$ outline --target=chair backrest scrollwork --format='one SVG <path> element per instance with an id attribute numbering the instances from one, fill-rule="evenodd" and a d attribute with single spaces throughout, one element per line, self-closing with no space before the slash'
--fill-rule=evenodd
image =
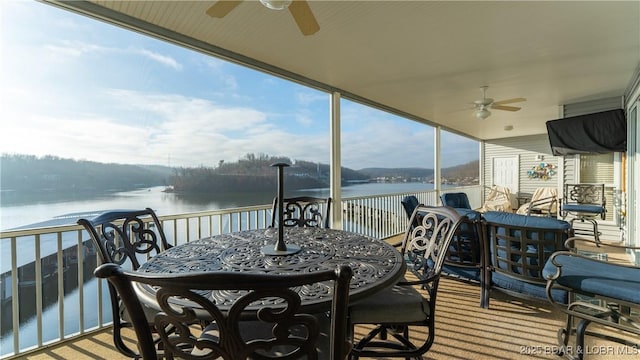
<path id="1" fill-rule="evenodd" d="M 91 219 L 79 219 L 78 224 L 82 225 L 89 234 L 98 250 L 102 263 L 114 263 L 122 265 L 129 260 L 133 269 L 138 269 L 141 262 L 148 256 L 154 256 L 170 247 L 158 218 L 152 209 L 148 208 L 140 210 L 114 210 L 105 212 Z"/>
<path id="2" fill-rule="evenodd" d="M 605 203 L 604 188 L 604 184 L 565 184 L 565 203 L 574 202 L 583 205 L 602 205 Z"/>
<path id="3" fill-rule="evenodd" d="M 107 211 L 91 219 L 79 219 L 78 224 L 83 226 L 90 236 L 98 252 L 102 264 L 115 264 L 129 267 L 135 270 L 149 257 L 156 255 L 170 247 L 168 243 L 160 221 L 152 209 L 147 208 L 140 210 L 117 210 Z M 127 357 L 139 357 L 138 353 L 127 345 L 123 339 L 122 329 L 132 327 L 130 320 L 126 315 L 121 299 L 113 285 L 108 284 L 112 310 L 113 328 L 113 338 L 116 348 Z"/>
<path id="4" fill-rule="evenodd" d="M 304 196 L 299 197 L 283 198 L 283 227 L 313 227 L 330 228 L 330 218 L 331 198 L 323 198 Z M 278 219 L 278 198 L 276 197 L 273 202 L 272 211 L 272 219 L 271 226 L 276 228 Z"/>
<path id="5" fill-rule="evenodd" d="M 416 225 L 407 229 L 402 246 L 402 252 L 406 259 L 408 270 L 422 282 L 434 280 L 432 287 L 436 288 L 449 245 L 456 232 L 463 221 L 463 217 L 451 207 L 432 207 L 418 204 L 412 215 L 411 223 Z"/>
<path id="6" fill-rule="evenodd" d="M 226 360 L 283 358 L 294 359 L 318 359 L 318 340 L 322 331 L 330 332 L 330 360 L 345 359 L 351 347 L 347 334 L 347 313 L 349 286 L 353 271 L 347 266 L 302 274 L 277 275 L 273 274 L 241 272 L 200 272 L 173 274 L 154 274 L 126 271 L 116 264 L 105 264 L 96 269 L 96 277 L 106 278 L 116 288 L 131 316 L 143 359 L 155 359 L 159 357 L 193 359 L 221 359 Z M 154 288 L 156 304 L 161 310 L 155 317 L 155 326 L 161 341 L 155 343 L 146 319 L 142 314 L 142 306 L 134 286 Z M 305 308 L 300 296 L 303 291 L 325 291 L 333 294 L 332 304 L 322 308 Z M 216 303 L 216 291 L 237 292 L 238 296 L 232 304 Z M 319 324 L 319 316 L 325 316 L 330 309 L 331 325 L 329 329 L 323 329 Z M 265 325 L 267 331 L 260 333 L 261 325 Z M 267 299 L 270 305 L 263 305 L 262 299 Z M 248 318 L 254 318 L 256 322 L 247 322 Z"/>

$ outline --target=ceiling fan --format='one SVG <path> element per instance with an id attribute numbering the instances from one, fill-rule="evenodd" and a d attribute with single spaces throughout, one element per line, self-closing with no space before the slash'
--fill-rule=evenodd
<path id="1" fill-rule="evenodd" d="M 526 101 L 526 98 L 515 98 L 498 101 L 495 101 L 491 98 L 486 98 L 486 91 L 489 86 L 481 86 L 482 94 L 482 99 L 474 101 L 476 111 L 475 116 L 480 119 L 485 119 L 491 115 L 491 113 L 488 109 L 504 110 L 509 111 L 517 111 L 521 109 L 520 107 L 510 106 L 505 106 L 505 104 L 509 104 L 513 103 Z"/>
<path id="2" fill-rule="evenodd" d="M 288 9 L 295 21 L 302 34 L 306 36 L 315 34 L 320 28 L 307 2 L 303 0 L 260 0 L 260 3 L 269 9 L 278 10 Z M 222 18 L 238 6 L 243 0 L 220 0 L 215 3 L 206 11 L 207 15 L 217 18 Z"/>

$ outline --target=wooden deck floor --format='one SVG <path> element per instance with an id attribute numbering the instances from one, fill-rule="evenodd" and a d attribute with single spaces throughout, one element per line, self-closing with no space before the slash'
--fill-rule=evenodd
<path id="1" fill-rule="evenodd" d="M 543 302 L 525 302 L 517 300 L 496 291 L 492 292 L 491 305 L 489 309 L 480 309 L 479 304 L 479 289 L 477 285 L 443 277 L 439 291 L 436 318 L 437 329 L 435 344 L 423 359 L 521 359 L 525 358 L 542 359 L 559 359 L 552 351 L 556 346 L 556 333 L 563 323 L 562 315 Z M 116 360 L 125 358 L 112 348 L 111 332 L 107 330 L 53 347 L 44 349 L 21 358 L 30 360 L 94 359 Z M 590 355 L 585 359 L 639 359 L 640 354 L 637 349 L 629 348 L 623 349 L 619 344 L 589 340 Z M 627 351 L 627 355 L 615 354 L 618 350 Z M 135 340 L 132 333 L 130 340 Z"/>

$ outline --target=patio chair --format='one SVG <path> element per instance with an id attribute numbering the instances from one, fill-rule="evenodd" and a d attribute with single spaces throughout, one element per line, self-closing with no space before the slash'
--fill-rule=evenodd
<path id="1" fill-rule="evenodd" d="M 489 289 L 485 289 L 488 285 L 484 282 L 485 274 L 484 237 L 482 233 L 482 213 L 470 209 L 456 208 L 456 212 L 462 216 L 461 222 L 454 233 L 446 254 L 442 271 L 443 275 L 459 280 L 477 282 L 484 290 L 480 293 L 485 293 Z M 480 296 L 480 306 L 484 308 L 488 307 L 488 299 Z"/>
<path id="2" fill-rule="evenodd" d="M 634 247 L 600 243 L 590 239 L 572 237 L 565 242 L 569 251 L 560 251 L 553 254 L 544 267 L 543 273 L 548 282 L 546 287 L 549 301 L 567 315 L 566 326 L 558 331 L 559 353 L 575 359 L 582 359 L 585 352 L 585 334 L 630 346 L 636 357 L 640 341 L 640 267 L 601 259 L 594 255 L 578 248 L 577 243 L 595 245 L 598 251 L 617 249 L 628 251 L 639 251 L 640 247 Z M 558 303 L 554 297 L 548 294 L 559 289 L 572 292 L 569 304 Z M 575 333 L 575 346 L 569 346 L 570 337 Z M 606 329 L 618 329 L 621 333 L 605 332 Z M 593 323 L 598 325 L 590 331 L 586 329 Z M 631 334 L 630 338 L 624 338 L 623 334 Z"/>
<path id="3" fill-rule="evenodd" d="M 405 196 L 401 202 L 402 206 L 404 210 L 408 220 L 411 220 L 411 217 L 415 209 L 420 203 L 416 196 L 414 195 L 407 195 L 409 196 Z M 417 218 L 414 224 L 409 225 L 413 226 L 417 225 Z"/>
<path id="4" fill-rule="evenodd" d="M 557 214 L 558 197 L 557 188 L 549 187 L 539 187 L 534 192 L 529 202 L 526 203 L 519 207 L 516 213 L 524 215 L 537 215 L 555 217 Z"/>
<path id="5" fill-rule="evenodd" d="M 283 214 L 284 218 L 283 227 L 315 227 L 330 228 L 330 216 L 331 198 L 323 198 L 304 196 L 299 197 L 283 198 Z M 273 200 L 272 213 L 271 227 L 276 227 L 277 223 L 278 197 Z"/>
<path id="6" fill-rule="evenodd" d="M 447 276 L 460 280 L 468 280 L 477 281 L 481 286 L 485 286 L 482 280 L 484 276 L 483 238 L 481 234 L 481 213 L 471 210 L 466 193 L 450 193 L 440 196 L 444 206 L 453 207 L 457 213 L 463 216 L 462 222 L 456 231 L 451 241 L 445 257 L 442 273 Z M 413 213 L 418 204 L 418 199 L 414 196 L 408 196 L 403 199 L 402 203 L 410 220 Z M 418 214 L 410 225 L 414 227 L 419 225 L 422 214 Z M 482 296 L 480 302 L 480 307 L 488 307 L 483 302 Z M 399 247 L 402 243 L 393 245 Z M 416 203 L 413 207 L 409 205 Z"/>
<path id="7" fill-rule="evenodd" d="M 407 220 L 409 221 L 409 227 L 413 228 L 418 225 L 419 219 L 417 218 L 413 219 L 412 223 L 412 215 L 416 207 L 420 205 L 418 198 L 414 195 L 409 195 L 402 198 L 401 204 L 407 216 Z M 402 241 L 398 241 L 394 243 L 393 242 L 393 246 L 399 249 L 402 245 Z"/>
<path id="8" fill-rule="evenodd" d="M 113 263 L 120 265 L 127 264 L 132 270 L 137 270 L 146 258 L 157 254 L 169 248 L 161 223 L 152 209 L 148 208 L 141 210 L 117 210 L 105 212 L 92 219 L 81 218 L 76 222 L 85 228 L 97 249 L 101 264 Z M 133 327 L 128 312 L 124 309 L 122 300 L 113 286 L 109 282 L 108 286 L 111 302 L 113 325 L 113 338 L 115 346 L 122 354 L 132 358 L 139 358 L 140 354 L 127 346 L 123 340 L 122 330 Z M 155 311 L 143 306 L 143 312 L 150 320 L 155 315 Z"/>
<path id="9" fill-rule="evenodd" d="M 564 220 L 567 216 L 572 216 L 569 222 L 573 225 L 576 219 L 583 223 L 588 221 L 592 226 L 592 231 L 577 230 L 576 234 L 581 235 L 593 235 L 597 243 L 600 243 L 600 237 L 601 233 L 598 229 L 597 217 L 604 220 L 606 216 L 606 202 L 604 184 L 589 184 L 584 183 L 580 184 L 565 184 L 563 196 L 561 204 L 561 215 Z"/>
<path id="10" fill-rule="evenodd" d="M 117 290 L 124 302 L 131 318 L 140 350 L 145 360 L 153 360 L 158 358 L 217 359 L 227 360 L 280 358 L 295 359 L 317 359 L 319 354 L 331 360 L 345 359 L 351 347 L 347 337 L 347 310 L 349 294 L 349 285 L 352 274 L 351 268 L 345 265 L 333 270 L 326 270 L 300 274 L 278 275 L 262 273 L 236 272 L 197 272 L 182 274 L 154 274 L 126 271 L 116 264 L 104 264 L 96 269 L 95 275 L 100 278 L 106 278 Z M 154 325 L 161 341 L 155 342 L 147 322 L 140 299 L 136 294 L 135 286 L 149 286 L 157 288 L 156 304 L 161 310 L 154 318 Z M 307 308 L 301 305 L 304 291 L 330 291 L 333 295 L 331 305 Z M 231 304 L 216 302 L 213 294 L 204 296 L 211 291 L 233 291 L 242 294 Z M 330 349 L 317 350 L 322 330 L 330 332 Z M 240 321 L 249 317 L 256 318 L 255 327 L 249 328 Z M 330 329 L 325 329 L 320 325 L 330 309 Z M 207 327 L 202 328 L 189 326 L 206 318 Z M 274 304 L 274 297 L 278 305 L 260 305 L 261 300 L 266 299 L 270 304 Z M 268 330 L 263 334 L 259 330 L 263 324 Z"/>
<path id="11" fill-rule="evenodd" d="M 495 289 L 514 297 L 530 300 L 546 302 L 547 296 L 545 288 L 547 282 L 543 275 L 543 267 L 554 252 L 564 250 L 564 242 L 573 235 L 571 227 L 568 222 L 554 218 L 522 215 L 513 213 L 497 212 L 488 212 L 483 214 L 483 234 L 486 238 L 485 243 L 486 269 L 482 296 L 484 304 L 489 306 L 490 292 Z M 566 303 L 568 298 L 568 292 L 560 290 L 554 290 L 552 294 L 558 303 Z"/>
<path id="12" fill-rule="evenodd" d="M 477 211 L 482 212 L 493 211 L 512 212 L 512 195 L 510 189 L 502 186 L 495 185 L 491 187 L 491 188 L 487 198 L 481 208 L 477 209 Z"/>
<path id="13" fill-rule="evenodd" d="M 445 193 L 440 196 L 443 206 L 449 206 L 454 208 L 467 209 L 471 209 L 470 203 L 467 194 L 463 192 L 457 192 L 455 193 Z"/>
<path id="14" fill-rule="evenodd" d="M 435 337 L 435 314 L 436 298 L 442 267 L 447 250 L 455 232 L 464 219 L 451 207 L 430 207 L 419 204 L 414 211 L 410 223 L 420 215 L 419 224 L 415 227 L 407 226 L 401 252 L 406 260 L 408 271 L 404 279 L 395 285 L 352 304 L 349 309 L 349 320 L 353 339 L 355 325 L 373 325 L 373 330 L 359 340 L 354 339 L 354 346 L 350 357 L 356 359 L 360 357 L 395 357 L 412 358 L 419 357 L 430 349 Z"/>

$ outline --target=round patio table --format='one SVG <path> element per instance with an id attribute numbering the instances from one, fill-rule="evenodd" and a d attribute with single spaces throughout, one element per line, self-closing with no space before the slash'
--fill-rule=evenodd
<path id="1" fill-rule="evenodd" d="M 193 241 L 173 247 L 157 255 L 141 266 L 139 271 L 154 273 L 181 273 L 190 272 L 229 271 L 280 274 L 305 273 L 335 268 L 343 264 L 350 265 L 354 274 L 350 284 L 350 302 L 356 301 L 396 283 L 404 275 L 405 265 L 402 256 L 393 246 L 381 240 L 355 233 L 332 229 L 289 227 L 283 229 L 285 243 L 299 246 L 301 250 L 297 253 L 286 255 L 265 255 L 261 249 L 266 245 L 274 245 L 278 237 L 277 228 L 251 230 L 218 235 Z M 318 284 L 315 289 L 306 288 L 299 291 L 304 307 L 314 309 L 328 308 L 333 296 L 327 290 L 327 285 Z M 221 291 L 214 291 L 209 294 L 221 308 L 229 306 L 240 296 L 237 292 Z M 147 286 L 140 286 L 141 298 L 155 299 L 154 289 Z"/>

